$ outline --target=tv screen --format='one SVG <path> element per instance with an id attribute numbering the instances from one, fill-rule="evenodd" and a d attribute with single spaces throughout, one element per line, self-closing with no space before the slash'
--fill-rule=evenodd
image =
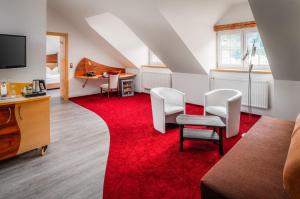
<path id="1" fill-rule="evenodd" d="M 26 36 L 10 35 L 8 35 L 0 34 L 0 69 L 26 67 Z"/>

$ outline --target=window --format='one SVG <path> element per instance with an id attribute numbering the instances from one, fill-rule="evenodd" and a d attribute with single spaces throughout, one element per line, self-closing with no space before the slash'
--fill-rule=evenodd
<path id="1" fill-rule="evenodd" d="M 163 62 L 151 51 L 150 50 L 149 48 L 149 65 L 152 66 L 164 66 Z"/>
<path id="2" fill-rule="evenodd" d="M 223 66 L 242 66 L 242 59 L 241 61 L 242 53 L 242 36 L 241 32 L 224 32 L 222 35 L 221 33 L 219 38 L 220 46 L 219 44 L 220 52 L 219 54 L 220 58 L 220 62 L 222 65 Z"/>
<path id="3" fill-rule="evenodd" d="M 256 48 L 256 52 L 255 56 L 252 57 L 252 62 L 254 66 L 254 69 L 269 69 L 269 63 L 267 58 L 266 55 L 262 41 L 258 32 L 259 31 L 248 31 L 245 33 L 246 41 L 246 50 L 248 49 L 250 52 L 254 44 Z M 250 57 L 248 57 L 247 61 L 246 59 L 246 64 L 250 63 L 249 62 Z"/>
<path id="4" fill-rule="evenodd" d="M 263 69 L 270 69 L 262 41 L 258 32 L 257 29 L 242 29 L 244 30 L 222 31 L 217 33 L 218 35 L 218 67 L 225 68 L 246 68 L 249 66 L 249 62 L 250 56 L 244 61 L 242 61 L 242 58 L 248 50 L 251 53 L 254 44 L 256 48 L 256 54 L 252 58 L 252 62 L 254 66 L 254 69 L 258 70 Z"/>

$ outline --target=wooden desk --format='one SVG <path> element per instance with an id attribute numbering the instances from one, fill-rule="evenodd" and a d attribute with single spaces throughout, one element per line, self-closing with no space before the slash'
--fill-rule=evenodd
<path id="1" fill-rule="evenodd" d="M 40 149 L 41 154 L 43 155 L 47 149 L 47 145 L 50 144 L 50 96 L 42 96 L 40 97 L 34 97 L 30 98 L 18 97 L 4 100 L 0 100 L 0 160 L 6 159 L 25 152 L 35 149 Z"/>
<path id="2" fill-rule="evenodd" d="M 82 86 L 84 88 L 86 85 L 89 79 L 90 80 L 95 80 L 104 79 L 108 79 L 108 77 L 104 77 L 101 75 L 98 75 L 94 76 L 90 76 L 92 77 L 86 76 L 76 76 L 76 78 L 80 79 L 84 79 L 85 81 Z M 135 74 L 127 73 L 121 73 L 119 79 L 123 80 L 126 79 L 131 79 L 135 77 L 136 76 Z"/>

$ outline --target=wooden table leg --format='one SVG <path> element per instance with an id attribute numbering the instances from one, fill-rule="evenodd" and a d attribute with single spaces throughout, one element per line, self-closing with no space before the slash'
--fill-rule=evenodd
<path id="1" fill-rule="evenodd" d="M 223 128 L 219 128 L 219 152 L 222 157 L 224 155 L 223 142 Z"/>
<path id="2" fill-rule="evenodd" d="M 183 131 L 184 125 L 180 125 L 180 152 L 183 152 Z"/>

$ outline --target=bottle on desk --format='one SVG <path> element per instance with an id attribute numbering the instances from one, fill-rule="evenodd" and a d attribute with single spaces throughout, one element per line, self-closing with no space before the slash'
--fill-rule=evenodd
<path id="1" fill-rule="evenodd" d="M 6 97 L 8 93 L 7 84 L 7 82 L 3 81 L 2 81 L 0 86 L 1 88 L 0 87 L 1 97 Z"/>

